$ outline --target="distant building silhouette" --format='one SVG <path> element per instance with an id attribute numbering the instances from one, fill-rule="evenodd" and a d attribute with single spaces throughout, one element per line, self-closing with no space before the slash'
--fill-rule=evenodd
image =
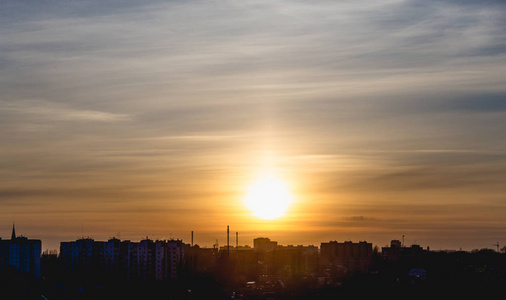
<path id="1" fill-rule="evenodd" d="M 215 248 L 202 248 L 198 245 L 185 244 L 185 251 L 184 249 L 185 257 L 185 270 L 191 274 L 204 273 L 208 272 L 216 267 L 217 263 L 217 259 L 219 251 Z"/>
<path id="2" fill-rule="evenodd" d="M 385 260 L 390 261 L 396 261 L 408 259 L 421 259 L 424 254 L 429 251 L 424 250 L 421 246 L 415 244 L 410 247 L 403 247 L 400 241 L 396 240 L 392 240 L 390 247 L 382 247 L 382 255 Z"/>
<path id="3" fill-rule="evenodd" d="M 227 246 L 221 246 L 219 249 L 220 252 L 227 251 L 229 248 L 231 252 L 232 251 L 253 251 L 254 249 L 247 245 L 243 245 L 245 246 L 229 246 L 227 249 Z"/>
<path id="4" fill-rule="evenodd" d="M 271 251 L 275 249 L 277 245 L 277 242 L 273 241 L 272 242 L 269 238 L 259 237 L 260 238 L 256 238 L 253 240 L 254 244 L 254 250 L 257 251 L 264 251 L 266 252 Z"/>
<path id="5" fill-rule="evenodd" d="M 0 269 L 5 270 L 11 270 L 22 273 L 31 275 L 35 278 L 39 278 L 41 269 L 40 256 L 41 258 L 41 241 L 27 238 L 22 236 L 18 237 L 16 236 L 14 223 L 13 226 L 10 240 L 2 240 L 0 237 Z"/>
<path id="6" fill-rule="evenodd" d="M 148 239 L 142 240 L 139 242 L 124 241 L 114 238 L 110 239 L 106 242 L 98 241 L 88 238 L 84 238 L 75 241 L 67 242 L 62 242 L 60 246 L 60 258 L 67 269 L 73 273 L 80 274 L 85 274 L 91 272 L 102 271 L 110 275 L 114 275 L 128 279 L 155 280 L 176 279 L 178 275 L 178 271 L 184 258 L 184 246 L 181 240 L 155 241 Z"/>
<path id="7" fill-rule="evenodd" d="M 345 273 L 350 272 L 367 272 L 372 262 L 372 244 L 365 242 L 354 243 L 350 241 L 340 243 L 336 241 L 331 241 L 327 243 L 321 243 L 320 251 L 321 261 L 324 267 L 331 269 L 335 269 Z"/>
<path id="8" fill-rule="evenodd" d="M 292 245 L 283 246 L 279 244 L 274 250 L 268 253 L 266 260 L 270 265 L 270 273 L 280 275 L 289 282 L 309 275 L 316 272 L 318 268 L 318 247 L 311 245 L 307 246 L 299 245 L 296 246 Z"/>

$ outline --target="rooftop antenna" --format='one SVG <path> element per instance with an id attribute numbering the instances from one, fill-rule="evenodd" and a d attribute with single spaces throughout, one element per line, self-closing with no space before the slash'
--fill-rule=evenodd
<path id="1" fill-rule="evenodd" d="M 404 235 L 402 235 L 402 243 L 401 247 L 404 247 Z"/>
<path id="2" fill-rule="evenodd" d="M 193 248 L 193 231 L 191 231 L 191 245 Z"/>
<path id="3" fill-rule="evenodd" d="M 238 232 L 236 232 L 236 251 L 238 251 Z"/>

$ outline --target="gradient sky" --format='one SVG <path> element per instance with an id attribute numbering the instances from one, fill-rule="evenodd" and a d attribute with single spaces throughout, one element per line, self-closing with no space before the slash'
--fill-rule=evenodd
<path id="1" fill-rule="evenodd" d="M 211 247 L 215 240 L 226 244 L 226 227 L 239 232 L 240 244 L 252 244 L 253 237 L 266 236 L 283 244 L 315 244 L 331 240 L 368 241 L 381 247 L 405 235 L 406 244 L 416 243 L 434 250 L 492 248 L 495 243 L 506 244 L 506 7 L 503 1 L 412 0 L 358 1 L 219 0 L 199 1 L 6 1 L 2 1 L 0 12 L 0 237 L 9 238 L 13 220 L 18 234 L 43 240 L 43 249 L 59 249 L 59 242 L 89 236 L 102 241 L 114 236 L 137 241 L 147 236 L 154 239 L 181 238 L 188 243 L 192 229 L 198 245 Z M 285 217 L 267 222 L 253 217 L 243 203 L 245 189 L 264 171 L 274 172 L 287 182 L 295 198 Z"/>

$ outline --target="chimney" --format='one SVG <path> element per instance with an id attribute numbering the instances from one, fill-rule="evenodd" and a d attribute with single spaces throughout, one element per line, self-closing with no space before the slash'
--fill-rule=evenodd
<path id="1" fill-rule="evenodd" d="M 229 227 L 227 224 L 227 254 L 229 254 Z"/>

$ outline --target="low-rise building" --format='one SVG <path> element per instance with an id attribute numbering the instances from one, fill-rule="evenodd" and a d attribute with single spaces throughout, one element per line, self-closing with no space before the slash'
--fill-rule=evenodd
<path id="1" fill-rule="evenodd" d="M 390 261 L 396 261 L 410 259 L 410 260 L 415 259 L 421 259 L 428 250 L 424 250 L 420 245 L 415 244 L 409 247 L 403 247 L 398 240 L 392 240 L 390 247 L 382 247 L 382 255 L 385 260 Z"/>

